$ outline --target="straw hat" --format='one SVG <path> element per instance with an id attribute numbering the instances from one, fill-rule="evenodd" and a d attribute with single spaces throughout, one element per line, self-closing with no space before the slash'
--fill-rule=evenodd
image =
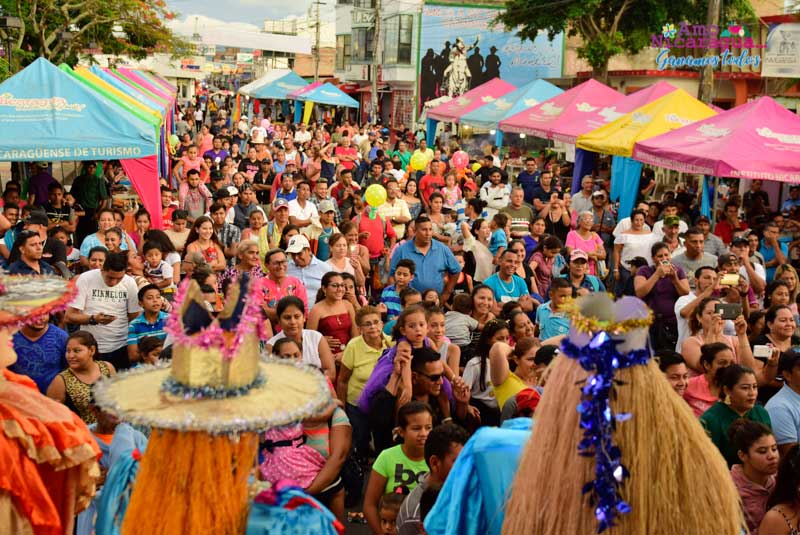
<path id="1" fill-rule="evenodd" d="M 254 132 L 252 137 L 250 141 L 251 141 L 252 144 L 263 144 L 265 143 L 264 136 L 260 131 L 255 131 L 257 132 Z"/>
<path id="2" fill-rule="evenodd" d="M 19 327 L 43 316 L 64 310 L 72 299 L 75 291 L 75 285 L 60 277 L 54 276 L 33 276 L 0 274 L 0 329 L 11 327 Z M 0 369 L 10 366 L 16 361 L 16 354 L 12 351 L 0 353 Z"/>
<path id="3" fill-rule="evenodd" d="M 180 431 L 201 431 L 214 434 L 252 432 L 296 422 L 319 412 L 330 404 L 331 396 L 326 379 L 318 370 L 303 364 L 261 356 L 259 346 L 262 323 L 260 310 L 263 294 L 245 274 L 238 285 L 232 286 L 226 306 L 218 318 L 212 318 L 204 306 L 200 286 L 194 281 L 187 281 L 181 286 L 175 299 L 180 305 L 168 320 L 167 329 L 174 339 L 171 365 L 142 366 L 103 380 L 94 387 L 95 399 L 101 407 L 124 420 L 135 424 Z"/>

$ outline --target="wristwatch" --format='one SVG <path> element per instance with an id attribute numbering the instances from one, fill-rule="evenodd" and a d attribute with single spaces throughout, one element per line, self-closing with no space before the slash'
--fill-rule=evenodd
<path id="1" fill-rule="evenodd" d="M 94 315 L 90 315 L 88 325 L 98 325 L 98 323 L 95 318 Z"/>

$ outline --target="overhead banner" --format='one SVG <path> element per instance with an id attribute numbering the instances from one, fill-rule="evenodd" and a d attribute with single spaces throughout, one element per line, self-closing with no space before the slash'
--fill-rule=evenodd
<path id="1" fill-rule="evenodd" d="M 498 13 L 498 8 L 468 7 L 453 5 L 441 5 L 426 3 L 423 8 L 420 45 L 418 107 L 421 112 L 424 102 L 443 96 L 457 97 L 493 78 L 497 77 L 518 87 L 538 78 L 560 78 L 562 74 L 563 56 L 563 33 L 558 34 L 551 42 L 543 32 L 533 41 L 522 41 L 511 32 L 505 32 L 489 26 Z"/>
<path id="2" fill-rule="evenodd" d="M 800 77 L 800 23 L 785 23 L 772 26 L 767 37 L 767 46 L 761 73 L 763 77 L 794 78 Z"/>

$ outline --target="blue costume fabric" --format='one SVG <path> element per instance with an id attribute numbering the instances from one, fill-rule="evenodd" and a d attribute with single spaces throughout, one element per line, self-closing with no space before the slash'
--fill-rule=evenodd
<path id="1" fill-rule="evenodd" d="M 81 535 L 88 535 L 92 533 L 99 535 L 119 535 L 121 523 L 130 494 L 132 481 L 138 468 L 138 461 L 132 457 L 133 450 L 145 451 L 147 438 L 128 424 L 120 423 L 115 429 L 111 444 L 107 444 L 96 438 L 96 441 L 102 452 L 100 463 L 102 468 L 108 469 L 105 484 L 97 492 L 90 506 L 78 516 L 76 534 Z M 97 424 L 91 424 L 89 429 L 93 432 Z"/>
<path id="2" fill-rule="evenodd" d="M 433 508 L 426 517 L 424 524 L 428 535 L 447 535 L 456 533 L 460 535 L 500 535 L 504 517 L 504 510 L 524 445 L 530 437 L 533 421 L 529 418 L 518 418 L 505 422 L 501 428 L 489 427 L 481 428 L 471 437 L 462 450 L 449 474 Z"/>
<path id="3" fill-rule="evenodd" d="M 330 511 L 309 495 L 303 492 L 300 488 L 284 482 L 277 482 L 274 488 L 264 491 L 257 496 L 250 509 L 245 535 L 343 535 L 344 527 Z"/>

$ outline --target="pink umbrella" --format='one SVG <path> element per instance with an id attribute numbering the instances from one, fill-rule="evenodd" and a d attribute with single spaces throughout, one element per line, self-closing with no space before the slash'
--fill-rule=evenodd
<path id="1" fill-rule="evenodd" d="M 566 143 L 575 144 L 578 136 L 589 132 L 619 118 L 628 113 L 665 95 L 678 89 L 668 83 L 663 81 L 659 81 L 626 96 L 609 106 L 605 106 L 588 114 L 574 114 L 571 120 L 559 121 L 552 129 L 552 139 Z"/>
<path id="2" fill-rule="evenodd" d="M 796 183 L 800 182 L 800 118 L 769 97 L 765 96 L 740 106 L 665 134 L 635 144 L 632 158 L 646 163 L 679 171 L 723 177 L 770 180 Z"/>
<path id="3" fill-rule="evenodd" d="M 517 89 L 515 86 L 498 78 L 493 79 L 465 93 L 464 94 L 438 106 L 429 109 L 426 113 L 426 118 L 447 122 L 458 123 L 459 118 L 473 110 L 479 107 L 489 103 L 506 94 Z"/>
<path id="4" fill-rule="evenodd" d="M 318 80 L 307 85 L 288 94 L 287 97 L 289 99 L 295 99 L 300 96 L 307 93 L 316 88 L 322 85 L 324 82 Z"/>
<path id="5" fill-rule="evenodd" d="M 613 105 L 625 97 L 621 93 L 597 81 L 591 79 L 583 83 L 500 122 L 499 127 L 501 131 L 530 134 L 542 138 L 552 138 L 555 129 L 560 129 L 563 125 L 574 121 L 577 116 L 586 115 L 598 111 L 600 108 Z"/>

